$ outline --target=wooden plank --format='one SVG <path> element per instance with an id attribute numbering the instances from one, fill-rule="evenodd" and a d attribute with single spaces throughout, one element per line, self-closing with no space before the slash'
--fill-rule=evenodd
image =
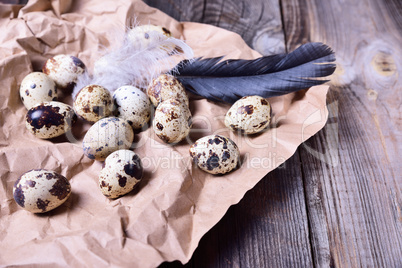
<path id="1" fill-rule="evenodd" d="M 239 204 L 232 206 L 219 223 L 215 226 L 203 237 L 190 262 L 183 266 L 176 262 L 162 264 L 160 268 L 175 267 L 261 267 L 312 267 L 313 261 L 308 235 L 308 228 L 302 177 L 300 167 L 300 160 L 297 153 L 282 166 L 270 173 L 245 195 Z"/>
<path id="2" fill-rule="evenodd" d="M 311 267 L 313 263 L 309 238 L 305 199 L 302 181 L 299 156 L 297 154 L 286 162 L 285 168 L 275 170 L 263 179 L 256 187 L 249 191 L 238 205 L 232 206 L 222 220 L 204 236 L 192 259 L 185 267 Z M 279 10 L 279 3 L 272 1 L 182 1 L 171 2 L 151 1 L 144 1 L 150 5 L 158 8 L 179 20 L 187 20 L 211 24 L 234 31 L 242 35 L 245 40 L 269 54 L 284 51 L 284 43 Z M 253 36 L 258 35 L 259 28 L 263 29 L 264 33 L 275 39 L 254 39 Z M 177 261 L 172 263 L 165 263 L 160 267 L 182 267 Z M 280 41 L 272 31 L 280 29 Z M 269 4 L 275 7 L 268 8 Z M 256 16 L 252 14 L 261 14 Z"/>
<path id="3" fill-rule="evenodd" d="M 325 129 L 307 142 L 300 151 L 302 161 L 315 267 L 402 267 L 402 257 L 401 166 L 399 162 L 402 144 L 400 107 L 401 103 L 401 71 L 402 56 L 400 51 L 402 24 L 401 12 L 401 1 L 352 0 L 347 2 L 333 1 L 282 0 L 287 46 L 290 50 L 307 41 L 323 41 L 336 49 L 339 66 L 332 82 L 332 90 L 327 98 L 333 114 Z"/>
<path id="4" fill-rule="evenodd" d="M 266 176 L 256 187 L 249 191 L 238 205 L 232 206 L 226 215 L 217 225 L 202 241 L 193 258 L 194 267 L 312 267 L 312 261 L 311 249 L 308 238 L 308 231 L 306 210 L 304 200 L 303 184 L 300 169 L 300 161 L 297 154 L 287 161 L 285 165 Z M 212 252 L 204 249 L 210 247 L 213 241 L 218 237 L 218 245 L 211 246 L 217 248 Z"/>
<path id="5" fill-rule="evenodd" d="M 283 52 L 285 51 L 284 42 L 284 35 L 283 35 L 279 4 L 277 0 L 255 0 L 249 1 L 229 0 L 209 0 L 199 1 L 185 0 L 169 1 L 145 0 L 144 2 L 151 6 L 156 7 L 179 21 L 188 21 L 205 23 L 220 27 L 237 33 L 241 35 L 248 45 L 252 47 L 264 55 Z"/>

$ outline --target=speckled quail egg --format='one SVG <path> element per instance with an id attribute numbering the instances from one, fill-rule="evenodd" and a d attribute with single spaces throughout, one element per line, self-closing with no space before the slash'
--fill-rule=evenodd
<path id="1" fill-rule="evenodd" d="M 228 111 L 225 117 L 225 125 L 229 128 L 234 131 L 239 131 L 243 133 L 250 134 L 258 133 L 267 127 L 270 123 L 270 119 L 271 107 L 269 103 L 266 99 L 259 96 L 246 96 L 236 101 Z"/>
<path id="2" fill-rule="evenodd" d="M 239 162 L 240 154 L 239 150 L 236 144 L 230 139 L 226 137 L 219 135 L 211 135 L 199 139 L 190 147 L 189 151 L 191 156 L 200 169 L 212 174 L 224 174 L 229 172 L 233 170 L 237 166 Z"/>
<path id="3" fill-rule="evenodd" d="M 132 151 L 128 150 L 119 150 L 114 152 L 107 157 L 105 161 L 105 167 L 101 171 L 99 178 L 99 185 L 102 193 L 107 197 L 112 198 L 116 198 L 126 194 L 134 189 L 134 188 L 141 179 L 143 174 L 143 170 L 141 162 L 139 156 Z"/>
<path id="4" fill-rule="evenodd" d="M 183 86 L 173 75 L 163 74 L 158 77 L 152 80 L 152 81 L 149 85 L 147 90 L 147 94 L 154 106 L 158 106 L 158 104 L 168 99 L 176 99 L 184 103 L 188 106 L 189 102 L 185 89 Z"/>
<path id="5" fill-rule="evenodd" d="M 91 159 L 102 161 L 110 154 L 120 149 L 126 149 L 130 148 L 133 142 L 134 138 L 134 133 L 132 128 L 126 120 L 120 118 L 114 117 L 108 117 L 100 120 L 90 127 L 83 139 L 83 146 L 84 154 Z"/>
<path id="6" fill-rule="evenodd" d="M 53 171 L 42 169 L 35 169 L 27 172 L 18 178 L 13 187 L 13 195 L 17 204 L 26 210 L 35 213 L 43 213 L 51 210 L 61 205 L 67 200 L 71 193 L 71 187 L 69 181 L 63 176 Z"/>
<path id="7" fill-rule="evenodd" d="M 101 86 L 97 85 L 88 85 L 81 89 L 77 94 L 74 101 L 74 109 L 77 115 L 81 118 L 89 122 L 94 123 L 100 119 L 108 116 L 112 114 L 113 108 L 112 97 L 109 91 L 105 88 Z"/>
<path id="8" fill-rule="evenodd" d="M 72 125 L 76 120 L 76 116 L 72 107 L 66 104 L 59 102 L 53 101 L 39 104 L 29 109 L 26 115 L 26 129 L 37 137 L 43 139 L 48 139 L 56 137 L 61 135 L 71 130 Z"/>
<path id="9" fill-rule="evenodd" d="M 159 104 L 155 112 L 153 123 L 153 128 L 157 136 L 162 140 L 167 143 L 175 143 L 179 142 L 185 138 L 189 134 L 192 124 L 192 118 L 191 113 L 187 106 L 175 99 L 168 99 Z"/>
<path id="10" fill-rule="evenodd" d="M 150 118 L 151 114 L 151 103 L 148 98 L 146 94 L 139 89 L 133 86 L 123 86 L 114 91 L 113 97 L 114 103 L 117 109 L 117 116 L 124 119 L 135 129 L 140 129 L 147 124 Z"/>
<path id="11" fill-rule="evenodd" d="M 149 45 L 158 41 L 162 41 L 167 39 L 172 36 L 170 31 L 164 27 L 160 26 L 152 25 L 141 25 L 128 30 L 127 35 L 128 40 L 138 49 L 148 48 Z M 167 52 L 171 52 L 175 48 L 173 44 L 168 46 L 164 46 Z"/>
<path id="12" fill-rule="evenodd" d="M 47 74 L 50 78 L 54 80 L 56 84 L 60 89 L 67 90 L 72 90 L 76 82 L 79 75 L 83 74 L 85 70 L 85 66 L 83 62 L 79 58 L 69 55 L 59 54 L 47 60 L 44 65 L 42 69 L 43 73 Z"/>
<path id="13" fill-rule="evenodd" d="M 29 109 L 34 106 L 41 103 L 46 102 L 53 101 L 57 101 L 57 89 L 54 81 L 45 74 L 40 72 L 34 72 L 27 75 L 22 81 L 20 87 L 20 96 L 23 103 L 26 108 Z"/>

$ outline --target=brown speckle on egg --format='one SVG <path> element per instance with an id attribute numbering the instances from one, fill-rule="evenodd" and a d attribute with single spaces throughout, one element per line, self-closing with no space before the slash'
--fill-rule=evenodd
<path id="1" fill-rule="evenodd" d="M 219 167 L 220 165 L 220 161 L 219 157 L 216 153 L 212 153 L 209 158 L 208 158 L 206 163 L 207 165 L 207 169 L 211 171 L 212 170 L 215 168 Z"/>
<path id="2" fill-rule="evenodd" d="M 246 114 L 250 115 L 253 114 L 254 108 L 254 106 L 252 105 L 245 105 L 247 106 L 242 106 L 238 108 L 237 113 L 240 114 Z"/>
<path id="3" fill-rule="evenodd" d="M 124 165 L 124 169 L 125 173 L 133 177 L 140 178 L 142 177 L 142 167 L 138 164 L 126 164 L 128 165 Z"/>
<path id="4" fill-rule="evenodd" d="M 224 162 L 228 160 L 229 158 L 230 160 L 230 152 L 226 151 L 223 152 L 222 161 Z"/>
<path id="5" fill-rule="evenodd" d="M 75 121 L 76 117 L 72 108 L 72 107 L 66 104 L 52 101 L 52 102 L 43 103 L 33 107 L 27 112 L 26 119 L 26 126 L 29 131 L 37 137 L 44 139 L 48 139 L 59 136 L 65 133 L 71 129 L 72 125 Z"/>
<path id="6" fill-rule="evenodd" d="M 52 125 L 57 126 L 64 124 L 64 119 L 63 115 L 59 113 L 60 109 L 59 107 L 50 106 L 50 105 L 43 104 L 35 107 L 29 110 L 27 114 L 27 121 L 32 127 L 36 129 L 40 129 L 44 127 L 50 128 Z"/>
<path id="7" fill-rule="evenodd" d="M 27 180 L 26 183 L 29 187 L 35 187 L 36 183 L 35 181 L 31 180 Z"/>
<path id="8" fill-rule="evenodd" d="M 164 35 L 171 36 L 171 32 L 167 29 L 164 27 L 162 27 L 162 31 L 166 34 Z"/>
<path id="9" fill-rule="evenodd" d="M 42 72 L 48 75 L 49 74 L 54 71 L 58 69 L 59 63 L 53 58 L 49 58 L 45 63 L 42 69 Z"/>
<path id="10" fill-rule="evenodd" d="M 156 127 L 159 128 L 157 129 L 162 131 L 163 129 L 163 125 L 162 124 L 158 122 L 156 125 Z"/>
<path id="11" fill-rule="evenodd" d="M 103 114 L 103 109 L 104 111 L 103 107 L 99 106 L 93 106 L 92 109 L 94 113 L 98 115 L 98 116 Z"/>
<path id="12" fill-rule="evenodd" d="M 54 175 L 54 179 L 56 179 L 56 181 L 52 187 L 49 191 L 52 195 L 57 197 L 60 200 L 62 200 L 66 198 L 70 193 L 70 188 L 66 186 L 69 184 L 67 180 L 65 178 L 58 174 L 57 173 L 55 177 Z"/>
<path id="13" fill-rule="evenodd" d="M 38 197 L 36 204 L 37 204 L 37 208 L 41 210 L 43 211 L 41 212 L 46 212 L 48 206 L 50 202 L 49 200 L 43 200 L 39 198 Z"/>
<path id="14" fill-rule="evenodd" d="M 22 185 L 17 183 L 18 181 L 16 183 L 17 186 L 14 188 L 14 198 L 17 204 L 21 206 L 22 207 L 24 207 L 25 198 L 23 188 L 22 190 Z"/>
<path id="15" fill-rule="evenodd" d="M 167 143 L 171 142 L 170 141 L 170 138 L 164 134 L 159 134 L 158 137 L 163 141 Z"/>
<path id="16" fill-rule="evenodd" d="M 126 177 L 119 174 L 117 175 L 118 179 L 118 182 L 120 187 L 125 187 L 127 180 L 127 178 Z"/>

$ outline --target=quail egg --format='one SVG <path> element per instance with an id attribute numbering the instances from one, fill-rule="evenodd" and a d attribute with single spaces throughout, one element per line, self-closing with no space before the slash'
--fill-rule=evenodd
<path id="1" fill-rule="evenodd" d="M 192 117 L 189 108 L 182 103 L 175 99 L 168 99 L 159 104 L 155 112 L 153 123 L 153 128 L 157 136 L 162 140 L 167 143 L 175 143 L 179 142 L 185 138 L 189 134 L 192 124 Z"/>
<path id="2" fill-rule="evenodd" d="M 270 122 L 271 107 L 269 103 L 266 99 L 259 96 L 246 96 L 236 101 L 228 111 L 225 117 L 225 125 L 229 128 L 234 131 L 239 131 L 246 134 L 252 134 L 260 132 L 268 126 Z"/>
<path id="3" fill-rule="evenodd" d="M 124 86 L 119 88 L 114 92 L 113 97 L 114 103 L 117 110 L 117 116 L 124 119 L 135 129 L 140 129 L 145 126 L 148 122 L 150 118 L 151 114 L 151 104 L 146 94 L 139 89 L 133 86 Z"/>
<path id="4" fill-rule="evenodd" d="M 139 156 L 132 151 L 128 150 L 118 150 L 109 155 L 106 159 L 104 168 L 101 171 L 99 178 L 99 185 L 102 193 L 107 197 L 112 198 L 116 198 L 120 196 L 124 195 L 134 189 L 134 188 L 141 179 L 143 174 L 143 170 L 141 162 Z"/>
<path id="5" fill-rule="evenodd" d="M 88 85 L 81 89 L 77 94 L 74 101 L 74 109 L 77 115 L 83 119 L 89 122 L 94 123 L 100 119 L 111 115 L 113 110 L 112 97 L 108 90 L 102 86 L 96 85 Z"/>
<path id="6" fill-rule="evenodd" d="M 67 200 L 71 193 L 71 187 L 69 181 L 63 176 L 53 171 L 42 169 L 35 169 L 27 172 L 18 178 L 13 187 L 13 196 L 17 204 L 26 210 L 35 213 L 43 213 L 51 210 L 61 205 Z"/>
<path id="7" fill-rule="evenodd" d="M 24 106 L 28 109 L 36 105 L 44 102 L 57 101 L 57 89 L 54 81 L 45 74 L 40 72 L 34 72 L 27 75 L 22 81 L 20 87 L 20 96 Z"/>
<path id="8" fill-rule="evenodd" d="M 108 117 L 99 120 L 93 125 L 89 129 L 84 137 L 83 142 L 83 147 L 84 153 L 88 158 L 97 160 L 102 161 L 110 154 L 120 149 L 126 149 L 130 148 L 133 142 L 134 138 L 134 133 L 132 128 L 126 120 L 120 118 L 114 117 Z"/>
<path id="9" fill-rule="evenodd" d="M 142 26 L 137 26 L 127 31 L 127 36 L 128 40 L 138 49 L 148 48 L 150 44 L 160 41 L 166 40 L 172 36 L 170 31 L 164 27 L 160 26 L 152 25 L 140 25 Z M 164 46 L 167 52 L 173 51 L 174 45 Z"/>
<path id="10" fill-rule="evenodd" d="M 76 57 L 68 55 L 60 54 L 47 60 L 44 65 L 42 69 L 43 73 L 47 74 L 50 78 L 54 80 L 56 84 L 60 89 L 67 90 L 72 90 L 77 80 L 78 76 L 84 73 L 85 69 L 85 65 L 81 60 Z"/>
<path id="11" fill-rule="evenodd" d="M 147 90 L 147 94 L 155 107 L 160 103 L 168 99 L 177 99 L 178 101 L 182 102 L 188 106 L 189 105 L 189 101 L 184 87 L 173 75 L 163 74 L 158 77 L 152 80 Z"/>
<path id="12" fill-rule="evenodd" d="M 59 102 L 51 101 L 53 102 L 48 102 L 39 104 L 29 109 L 26 115 L 26 129 L 37 137 L 43 139 L 48 139 L 56 137 L 61 135 L 71 130 L 72 125 L 76 120 L 76 116 L 72 107 L 66 104 Z"/>
<path id="13" fill-rule="evenodd" d="M 230 139 L 226 137 L 219 135 L 211 135 L 199 139 L 189 148 L 190 155 L 198 166 L 202 170 L 212 174 L 224 174 L 229 172 L 233 170 L 238 165 L 240 157 L 240 153 L 238 148 L 236 144 Z"/>

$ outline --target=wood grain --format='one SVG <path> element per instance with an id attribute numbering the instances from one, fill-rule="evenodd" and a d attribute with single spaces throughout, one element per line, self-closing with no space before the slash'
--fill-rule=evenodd
<path id="1" fill-rule="evenodd" d="M 402 59 L 400 52 L 402 22 L 400 1 L 333 1 L 329 2 L 301 0 L 281 0 L 280 4 L 287 50 L 292 50 L 301 44 L 310 41 L 321 41 L 333 47 L 337 53 L 338 69 L 332 80 L 332 89 L 328 97 L 330 118 L 324 130 L 304 144 L 298 153 L 302 162 L 303 183 L 298 186 L 305 191 L 313 262 L 315 267 L 402 267 L 401 192 L 401 166 L 398 161 L 401 150 L 401 82 L 400 76 Z M 272 254 L 275 246 L 280 247 L 287 230 L 275 233 L 279 239 L 270 240 L 271 229 L 252 218 L 242 218 L 243 213 L 256 205 L 254 201 L 264 196 L 274 198 L 270 188 L 260 187 L 266 182 L 265 178 L 242 201 L 231 209 L 225 217 L 202 241 L 191 262 L 192 267 L 242 266 L 249 267 L 271 267 L 284 266 L 282 261 L 286 254 Z M 245 32 L 257 33 L 260 24 L 255 22 L 254 29 L 243 30 L 250 26 L 238 26 L 238 19 L 231 25 L 222 23 L 222 17 L 227 17 L 226 9 L 218 9 L 220 1 L 214 3 L 196 1 L 196 9 L 185 13 L 186 19 L 212 24 L 240 33 L 251 46 L 257 44 Z M 238 224 L 244 221 L 253 221 L 245 225 L 250 231 L 237 227 L 231 227 L 233 222 Z M 250 245 L 244 238 L 260 231 Z M 294 215 L 291 210 L 274 211 L 284 216 Z M 223 238 L 230 241 L 223 246 L 216 242 Z M 236 235 L 239 239 L 228 239 L 228 232 Z M 268 217 L 264 210 L 259 210 L 259 217 Z M 298 169 L 293 167 L 296 155 L 289 162 L 296 173 Z M 289 265 L 295 267 L 297 258 L 293 258 Z M 168 9 L 161 4 L 156 6 L 169 13 Z M 279 171 L 275 171 L 268 176 L 277 177 Z M 205 264 L 198 260 L 212 260 L 216 260 Z M 280 174 L 286 179 L 290 174 Z M 214 242 L 213 250 L 208 250 Z M 298 262 L 301 266 L 307 263 Z M 297 252 L 301 249 L 291 249 Z"/>
<path id="2" fill-rule="evenodd" d="M 332 117 L 324 130 L 304 144 L 299 152 L 302 160 L 310 228 L 315 267 L 402 267 L 402 259 L 401 174 L 401 166 L 398 160 L 401 150 L 401 81 L 400 77 L 402 58 L 401 50 L 395 48 L 402 44 L 401 33 L 401 13 L 397 14 L 394 10 L 401 9 L 401 3 L 397 1 L 332 1 L 324 3 L 319 1 L 283 0 L 283 6 L 290 8 L 283 11 L 287 40 L 287 47 L 291 49 L 306 41 L 321 41 L 330 45 L 337 52 L 338 70 L 332 81 L 332 90 L 328 97 L 328 103 L 333 106 Z M 294 10 L 299 10 L 297 16 L 306 20 L 295 20 Z M 312 155 L 312 151 L 321 152 L 318 158 Z"/>
<path id="3" fill-rule="evenodd" d="M 296 153 L 285 165 L 268 174 L 251 190 L 247 193 L 240 203 L 231 207 L 221 221 L 204 236 L 189 263 L 183 266 L 179 262 L 165 263 L 159 267 L 285 267 L 312 267 L 313 262 L 308 233 L 308 226 L 302 176 L 300 167 L 301 163 L 298 155 Z"/>
<path id="4" fill-rule="evenodd" d="M 221 27 L 240 34 L 247 43 L 261 53 L 265 55 L 276 53 L 280 53 L 285 51 L 284 40 L 284 35 L 282 29 L 282 25 L 279 2 L 275 0 L 255 0 L 251 1 L 229 0 L 198 0 L 194 1 L 190 0 L 171 0 L 167 1 L 153 0 L 146 0 L 144 2 L 163 11 L 169 15 L 180 21 L 188 21 L 199 22 Z"/>

